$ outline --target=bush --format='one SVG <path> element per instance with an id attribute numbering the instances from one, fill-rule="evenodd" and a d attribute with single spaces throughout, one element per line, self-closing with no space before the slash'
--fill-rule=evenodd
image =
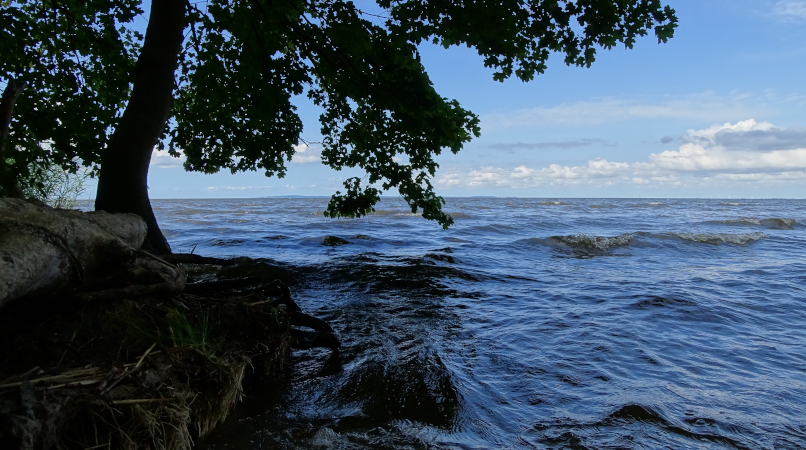
<path id="1" fill-rule="evenodd" d="M 77 200 L 87 188 L 86 184 L 92 173 L 90 168 L 79 168 L 75 173 L 65 170 L 57 164 L 42 162 L 35 162 L 29 168 L 29 179 L 21 181 L 20 186 L 26 198 L 35 198 L 55 208 L 70 209 L 75 208 Z"/>

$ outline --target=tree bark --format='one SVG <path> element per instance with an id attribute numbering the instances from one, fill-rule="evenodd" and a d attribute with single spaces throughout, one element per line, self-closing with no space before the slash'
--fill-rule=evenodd
<path id="1" fill-rule="evenodd" d="M 146 223 L 136 214 L 110 214 L 100 211 L 85 213 L 74 210 L 61 210 L 36 205 L 20 199 L 4 198 L 0 200 L 0 309 L 10 302 L 27 297 L 56 294 L 61 301 L 73 297 L 92 300 L 142 296 L 160 292 L 179 293 L 184 289 L 186 277 L 181 269 L 140 249 L 147 232 Z"/>
<path id="2" fill-rule="evenodd" d="M 5 150 L 14 106 L 19 95 L 25 87 L 25 83 L 15 79 L 10 79 L 2 95 L 2 99 L 0 102 L 0 127 L 2 127 L 2 131 L 0 135 L 0 185 L 1 191 L 6 197 L 22 198 L 23 194 L 14 178 L 10 175 L 6 161 Z"/>
<path id="3" fill-rule="evenodd" d="M 175 84 L 175 75 L 185 27 L 186 0 L 153 0 L 143 46 L 134 70 L 132 95 L 122 117 L 102 155 L 100 175 L 95 206 L 98 211 L 134 213 L 143 218 L 148 226 L 147 247 L 160 254 L 170 253 L 170 247 L 159 227 L 149 199 L 147 181 L 151 155 L 169 116 Z"/>

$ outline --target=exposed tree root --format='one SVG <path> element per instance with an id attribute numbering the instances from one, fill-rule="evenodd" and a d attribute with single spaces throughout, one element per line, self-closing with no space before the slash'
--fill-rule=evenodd
<path id="1" fill-rule="evenodd" d="M 172 253 L 163 255 L 162 258 L 171 263 L 178 264 L 206 264 L 224 266 L 231 266 L 236 264 L 234 260 L 209 257 L 193 254 Z"/>

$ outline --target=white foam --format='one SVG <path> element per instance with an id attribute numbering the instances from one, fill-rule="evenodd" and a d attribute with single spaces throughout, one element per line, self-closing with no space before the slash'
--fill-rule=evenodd
<path id="1" fill-rule="evenodd" d="M 626 246 L 630 244 L 633 238 L 633 234 L 624 234 L 617 236 L 609 237 L 596 236 L 584 233 L 580 233 L 576 235 L 561 236 L 553 238 L 570 247 L 587 249 L 592 250 L 605 250 L 617 247 Z"/>

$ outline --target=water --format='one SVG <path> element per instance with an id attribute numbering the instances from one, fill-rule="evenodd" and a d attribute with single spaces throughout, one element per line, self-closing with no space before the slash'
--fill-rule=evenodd
<path id="1" fill-rule="evenodd" d="M 320 215 L 328 199 L 163 200 L 154 202 L 158 219 L 175 250 L 214 256 L 248 256 L 256 259 L 244 271 L 282 273 L 292 285 L 295 298 L 305 311 L 330 321 L 344 342 L 338 355 L 322 350 L 295 352 L 293 370 L 269 386 L 252 386 L 247 400 L 221 428 L 200 443 L 202 449 L 325 448 L 361 449 L 474 448 L 705 448 L 792 449 L 806 446 L 806 200 L 490 199 L 449 199 L 445 209 L 456 217 L 456 226 L 444 232 L 434 223 L 412 215 L 400 199 L 384 199 L 375 215 L 358 220 L 329 220 Z"/>

